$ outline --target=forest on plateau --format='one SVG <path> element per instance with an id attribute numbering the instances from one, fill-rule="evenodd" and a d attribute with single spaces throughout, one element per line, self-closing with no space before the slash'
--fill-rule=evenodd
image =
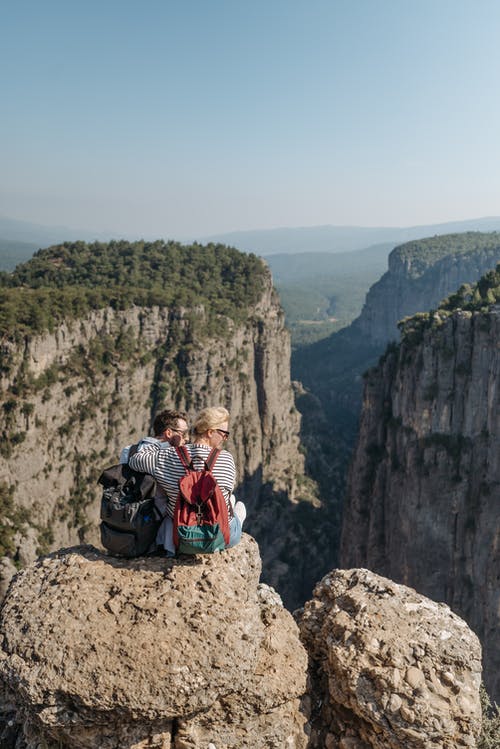
<path id="1" fill-rule="evenodd" d="M 393 260 L 399 260 L 405 264 L 409 279 L 417 278 L 440 260 L 451 255 L 456 257 L 462 255 L 472 256 L 478 253 L 486 253 L 490 252 L 493 256 L 497 254 L 500 243 L 500 232 L 489 232 L 491 233 L 473 232 L 465 232 L 461 234 L 450 234 L 411 241 L 395 248 L 392 254 Z"/>
<path id="2" fill-rule="evenodd" d="M 264 277 L 268 271 L 262 260 L 253 254 L 244 254 L 221 244 L 185 246 L 173 241 L 165 242 L 160 240 L 153 242 L 112 241 L 108 243 L 67 242 L 38 251 L 32 259 L 20 265 L 11 273 L 0 272 L 0 337 L 18 341 L 24 336 L 53 330 L 62 320 L 77 319 L 89 311 L 104 308 L 125 309 L 133 305 L 148 307 L 156 306 L 173 308 L 188 307 L 202 309 L 199 322 L 209 330 L 216 320 L 220 332 L 221 316 L 238 322 L 244 319 L 247 309 L 256 303 L 261 292 Z"/>

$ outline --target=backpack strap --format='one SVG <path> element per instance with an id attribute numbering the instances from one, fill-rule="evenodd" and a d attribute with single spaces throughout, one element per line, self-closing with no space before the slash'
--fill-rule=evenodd
<path id="1" fill-rule="evenodd" d="M 221 450 L 214 447 L 207 458 L 205 462 L 205 466 L 207 471 L 212 474 L 212 469 L 215 463 L 221 452 Z M 229 519 L 232 519 L 234 516 L 234 511 L 232 506 L 230 500 L 226 500 L 225 496 L 223 495 L 226 506 L 228 511 Z"/>
<path id="2" fill-rule="evenodd" d="M 192 459 L 186 447 L 184 446 L 175 446 L 175 449 L 180 460 L 187 474 L 188 473 L 194 470 Z"/>
<path id="3" fill-rule="evenodd" d="M 133 455 L 137 453 L 139 447 L 139 443 L 137 443 L 130 446 L 127 459 L 127 465 L 128 463 L 128 462 Z"/>
<path id="4" fill-rule="evenodd" d="M 220 449 L 214 447 L 208 456 L 205 462 L 206 471 L 211 472 L 214 465 L 220 453 Z"/>

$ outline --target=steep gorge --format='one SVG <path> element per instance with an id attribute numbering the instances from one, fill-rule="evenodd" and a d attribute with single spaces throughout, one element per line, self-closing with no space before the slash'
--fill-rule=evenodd
<path id="1" fill-rule="evenodd" d="M 419 315 L 406 321 L 401 344 L 390 347 L 378 366 L 368 372 L 366 377 L 359 438 L 349 473 L 340 556 L 341 566 L 362 566 L 409 585 L 436 601 L 443 601 L 466 620 L 483 642 L 485 679 L 489 692 L 497 698 L 500 693 L 500 649 L 498 639 L 499 617 L 498 602 L 500 574 L 498 503 L 500 496 L 500 417 L 499 394 L 500 362 L 500 268 L 484 277 L 474 289 L 453 295 L 436 313 Z"/>
<path id="2" fill-rule="evenodd" d="M 425 313 L 438 305 L 443 298 L 457 290 L 461 284 L 472 284 L 500 261 L 500 237 L 498 233 L 467 232 L 433 237 L 406 243 L 395 248 L 389 255 L 389 271 L 369 290 L 361 315 L 349 326 L 323 340 L 297 350 L 292 353 L 292 378 L 301 382 L 304 387 L 296 402 L 302 414 L 302 439 L 306 448 L 307 469 L 320 484 L 323 498 L 336 522 L 332 530 L 333 543 L 337 551 L 347 470 L 356 443 L 363 388 L 363 373 L 377 362 L 389 342 L 399 338 L 398 321 L 418 311 Z M 334 555 L 337 565 L 339 556 Z"/>

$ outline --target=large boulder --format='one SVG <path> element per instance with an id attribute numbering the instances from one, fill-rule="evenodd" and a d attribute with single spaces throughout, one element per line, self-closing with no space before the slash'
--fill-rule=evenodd
<path id="1" fill-rule="evenodd" d="M 256 542 L 245 534 L 239 546 L 220 554 L 168 560 L 164 558 L 114 559 L 88 546 L 62 550 L 37 561 L 14 578 L 5 599 L 0 622 L 0 680 L 3 684 L 0 746 L 21 749 L 44 747 L 66 749 L 248 749 L 301 749 L 306 746 L 305 719 L 299 707 L 305 688 L 307 657 L 298 637 L 297 626 L 273 590 L 259 584 L 260 558 Z"/>
<path id="2" fill-rule="evenodd" d="M 481 651 L 478 639 L 462 620 L 445 605 L 436 603 L 403 586 L 363 569 L 333 571 L 317 585 L 313 598 L 298 615 L 302 638 L 311 658 L 311 749 L 457 749 L 461 747 L 475 747 L 481 720 L 479 693 L 481 677 Z"/>

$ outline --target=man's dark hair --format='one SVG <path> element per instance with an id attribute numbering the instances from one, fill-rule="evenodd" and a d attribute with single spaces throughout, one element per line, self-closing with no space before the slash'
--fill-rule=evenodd
<path id="1" fill-rule="evenodd" d="M 178 425 L 178 420 L 181 419 L 187 422 L 187 415 L 185 412 L 174 410 L 165 410 L 156 415 L 153 424 L 153 428 L 154 436 L 159 436 L 168 428 L 177 429 Z"/>

